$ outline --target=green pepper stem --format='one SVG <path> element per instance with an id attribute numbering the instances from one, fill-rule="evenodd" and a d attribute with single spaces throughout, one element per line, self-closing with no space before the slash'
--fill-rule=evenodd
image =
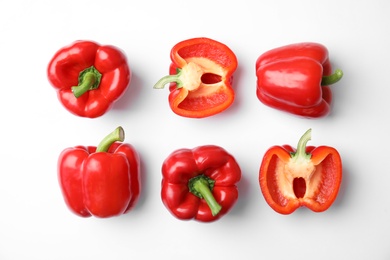
<path id="1" fill-rule="evenodd" d="M 80 72 L 78 79 L 78 86 L 73 86 L 71 89 L 75 97 L 77 98 L 79 97 L 88 91 L 94 89 L 98 88 L 101 78 L 101 73 L 94 67 L 92 66 Z"/>
<path id="2" fill-rule="evenodd" d="M 306 153 L 306 147 L 309 140 L 311 140 L 311 129 L 308 129 L 302 136 L 299 140 L 296 151 L 293 155 L 292 158 L 296 160 L 303 159 L 310 159 L 311 155 Z"/>
<path id="3" fill-rule="evenodd" d="M 342 77 L 343 75 L 343 71 L 340 69 L 336 69 L 334 73 L 330 75 L 324 76 L 322 77 L 321 86 L 326 86 L 334 84 L 339 81 Z"/>
<path id="4" fill-rule="evenodd" d="M 200 175 L 193 178 L 189 181 L 189 186 L 190 190 L 194 195 L 204 199 L 209 207 L 211 211 L 213 216 L 215 216 L 219 213 L 222 208 L 220 204 L 216 201 L 211 191 L 214 185 L 214 181 L 207 177 L 203 175 Z"/>
<path id="5" fill-rule="evenodd" d="M 109 134 L 101 141 L 97 147 L 96 152 L 107 152 L 110 147 L 114 142 L 118 141 L 123 142 L 125 137 L 125 134 L 123 128 L 120 126 L 114 130 L 114 131 Z"/>
<path id="6" fill-rule="evenodd" d="M 174 82 L 177 84 L 177 88 L 181 88 L 182 87 L 182 83 L 179 77 L 180 77 L 181 73 L 181 69 L 177 69 L 177 74 L 173 75 L 168 75 L 162 78 L 154 85 L 154 89 L 163 89 L 165 85 L 169 83 Z"/>

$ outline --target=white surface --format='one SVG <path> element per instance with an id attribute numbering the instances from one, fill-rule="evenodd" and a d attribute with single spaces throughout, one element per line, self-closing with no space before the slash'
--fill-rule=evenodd
<path id="1" fill-rule="evenodd" d="M 389 107 L 390 6 L 387 0 L 343 1 L 146 1 L 43 1 L 0 1 L 0 17 L 1 133 L 2 139 L 0 185 L 0 259 L 153 259 L 170 257 L 175 259 L 289 259 L 390 259 L 390 230 Z M 56 166 L 59 153 L 66 147 L 77 145 L 94 145 L 120 124 L 126 130 L 126 141 L 137 147 L 142 159 L 143 189 L 138 206 L 127 215 L 110 219 L 78 218 L 66 208 L 57 183 Z M 290 144 L 295 146 L 299 138 L 308 128 L 313 128 L 311 145 L 332 145 L 341 153 L 344 165 L 344 177 L 340 192 L 333 206 L 327 212 L 315 213 L 303 208 L 288 216 L 276 214 L 266 203 L 261 194 L 257 179 L 263 153 L 272 145 Z M 332 66 L 343 68 L 344 78 L 333 87 L 334 101 L 331 116 L 315 120 L 303 119 L 266 107 L 256 99 L 255 61 L 260 54 L 272 48 L 302 41 L 320 42 L 328 47 Z M 191 148 L 205 144 L 220 145 L 233 154 L 242 168 L 243 178 L 239 185 L 240 197 L 232 211 L 217 222 L 207 224 L 175 219 L 166 209 L 160 200 L 161 164 L 170 152 L 179 148 Z M 73 116 L 61 106 L 46 76 L 46 67 L 53 54 L 60 48 L 80 38 L 118 46 L 126 52 L 134 76 L 129 90 L 110 112 L 97 119 L 86 119 Z M 231 108 L 222 114 L 200 120 L 183 118 L 172 113 L 167 103 L 168 89 L 154 91 L 153 84 L 168 72 L 170 50 L 178 41 L 199 36 L 212 38 L 228 45 L 237 55 L 239 67 L 235 75 L 236 100 Z"/>

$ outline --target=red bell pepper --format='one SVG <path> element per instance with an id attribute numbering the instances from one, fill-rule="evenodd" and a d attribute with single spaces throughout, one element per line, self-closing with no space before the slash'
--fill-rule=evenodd
<path id="1" fill-rule="evenodd" d="M 76 41 L 76 42 L 57 51 L 49 63 L 47 71 L 49 81 L 56 90 L 58 98 L 64 107 L 73 114 L 83 117 L 94 118 L 101 116 L 111 108 L 114 102 L 120 98 L 125 92 L 129 85 L 131 77 L 131 71 L 128 65 L 126 57 L 124 53 L 116 47 L 108 45 L 100 45 L 94 42 L 88 41 Z"/>
<path id="2" fill-rule="evenodd" d="M 315 212 L 321 212 L 327 210 L 335 200 L 339 190 L 342 178 L 342 162 L 338 151 L 332 147 L 326 146 L 321 146 L 315 147 L 306 145 L 311 138 L 311 128 L 300 139 L 296 150 L 288 145 L 271 147 L 265 154 L 262 161 L 259 173 L 259 183 L 266 202 L 277 212 L 283 214 L 289 214 L 295 211 L 298 207 L 305 206 Z"/>
<path id="3" fill-rule="evenodd" d="M 126 143 L 122 143 L 124 139 L 124 132 L 122 127 L 118 127 L 115 131 L 108 135 L 101 142 L 98 146 L 78 146 L 66 149 L 60 154 L 58 162 L 58 177 L 60 186 L 66 203 L 72 212 L 82 217 L 88 217 L 93 216 L 104 218 L 121 215 L 126 213 L 132 209 L 137 203 L 141 189 L 140 182 L 140 161 L 139 156 L 134 147 Z"/>
<path id="4" fill-rule="evenodd" d="M 237 59 L 234 53 L 225 45 L 212 39 L 204 38 L 196 38 L 183 41 L 175 45 L 171 51 L 171 58 L 170 75 L 164 77 L 155 84 L 154 88 L 160 89 L 170 82 L 169 104 L 173 112 L 181 116 L 193 118 L 201 118 L 211 116 L 221 112 L 225 110 L 233 103 L 235 94 L 232 85 L 233 74 L 237 67 Z"/>
<path id="5" fill-rule="evenodd" d="M 236 184 L 241 179 L 241 170 L 235 159 L 222 148 L 214 145 L 206 145 L 192 149 L 179 149 L 170 154 L 163 164 L 162 169 L 163 178 L 161 195 L 163 203 L 172 214 L 179 219 L 185 220 L 194 219 L 201 222 L 209 222 L 217 220 L 229 211 L 238 199 L 238 190 Z"/>
<path id="6" fill-rule="evenodd" d="M 300 116 L 308 118 L 316 118 L 325 116 L 330 113 L 330 107 L 332 100 L 332 94 L 328 85 L 333 84 L 340 80 L 343 74 L 341 70 L 337 70 L 332 74 L 331 65 L 328 56 L 328 49 L 319 43 L 298 43 L 277 48 L 269 51 L 261 55 L 256 62 L 257 88 L 257 96 L 260 101 L 270 107 L 294 114 Z"/>

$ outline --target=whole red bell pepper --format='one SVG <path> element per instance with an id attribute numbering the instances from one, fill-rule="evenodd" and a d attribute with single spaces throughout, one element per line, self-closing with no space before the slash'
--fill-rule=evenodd
<path id="1" fill-rule="evenodd" d="M 332 100 L 332 94 L 328 85 L 336 83 L 343 75 L 342 71 L 338 69 L 332 74 L 331 65 L 328 56 L 328 51 L 326 47 L 317 43 L 306 42 L 289 45 L 273 49 L 259 56 L 256 62 L 257 88 L 257 96 L 260 101 L 270 107 L 294 114 L 300 116 L 308 118 L 316 118 L 325 116 L 330 113 L 330 107 Z"/>
<path id="2" fill-rule="evenodd" d="M 163 88 L 166 84 L 170 83 L 169 105 L 174 113 L 181 116 L 193 118 L 201 118 L 211 116 L 221 112 L 225 110 L 233 103 L 235 95 L 232 86 L 232 82 L 233 74 L 237 67 L 237 59 L 234 53 L 225 45 L 212 39 L 204 38 L 194 38 L 180 42 L 173 47 L 171 51 L 171 58 L 170 75 L 163 77 L 155 84 L 154 88 L 159 89 Z"/>
<path id="3" fill-rule="evenodd" d="M 238 199 L 238 190 L 236 183 L 241 179 L 241 171 L 239 166 L 234 158 L 222 148 L 214 145 L 206 145 L 192 149 L 179 149 L 170 154 L 163 163 L 162 170 L 163 175 L 161 196 L 164 204 L 171 213 L 179 219 L 185 220 L 194 219 L 201 222 L 209 222 L 217 220 L 229 211 Z"/>
<path id="4" fill-rule="evenodd" d="M 120 98 L 125 92 L 129 85 L 131 78 L 131 71 L 124 53 L 116 47 L 108 45 L 100 45 L 91 41 L 76 41 L 76 42 L 57 51 L 49 63 L 47 71 L 49 81 L 57 92 L 58 99 L 67 110 L 74 114 L 82 117 L 95 118 L 101 116 L 111 108 L 114 102 Z"/>
<path id="5" fill-rule="evenodd" d="M 298 207 L 304 206 L 315 212 L 321 212 L 327 210 L 332 204 L 336 198 L 339 190 L 342 178 L 342 163 L 341 158 L 338 152 L 335 148 L 327 146 L 321 146 L 315 147 L 306 145 L 311 138 L 311 129 L 309 129 L 300 139 L 296 150 L 288 145 L 271 147 L 265 154 L 262 161 L 259 173 L 259 183 L 266 202 L 277 212 L 283 214 L 289 214 L 295 211 Z"/>
<path id="6" fill-rule="evenodd" d="M 118 127 L 117 129 L 105 137 L 98 146 L 78 146 L 66 149 L 60 154 L 58 162 L 58 178 L 65 202 L 71 211 L 77 215 L 84 217 L 97 216 L 95 217 L 105 218 L 124 214 L 131 210 L 137 203 L 141 191 L 140 176 L 140 161 L 138 153 L 131 144 L 123 143 L 124 137 L 124 132 L 122 127 Z"/>

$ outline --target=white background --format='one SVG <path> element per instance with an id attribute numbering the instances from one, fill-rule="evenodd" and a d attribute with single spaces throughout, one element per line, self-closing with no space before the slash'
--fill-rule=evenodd
<path id="1" fill-rule="evenodd" d="M 0 0 L 0 102 L 2 147 L 1 151 L 0 196 L 0 259 L 155 259 L 169 256 L 173 259 L 300 259 L 390 259 L 390 229 L 389 112 L 390 6 L 387 0 L 321 1 L 215 1 L 207 0 L 185 1 L 101 1 Z M 109 219 L 81 218 L 74 215 L 65 206 L 57 181 L 57 157 L 64 148 L 76 145 L 95 145 L 107 134 L 120 125 L 125 129 L 127 142 L 135 146 L 142 159 L 142 194 L 136 208 L 127 215 Z M 173 151 L 180 148 L 191 148 L 205 144 L 215 144 L 223 147 L 234 156 L 241 166 L 243 177 L 239 185 L 240 197 L 234 208 L 220 220 L 209 224 L 175 219 L 166 209 L 160 199 L 161 163 Z M 344 78 L 332 87 L 334 98 L 331 115 L 320 119 L 303 119 L 266 107 L 256 97 L 255 61 L 261 53 L 278 46 L 303 41 L 320 42 L 328 47 L 333 68 L 343 68 Z M 324 213 L 314 213 L 304 207 L 287 216 L 276 213 L 265 202 L 258 184 L 258 172 L 263 154 L 272 145 L 289 144 L 295 146 L 299 138 L 309 128 L 313 128 L 311 145 L 331 145 L 342 155 L 344 174 L 340 192 L 333 206 Z M 235 76 L 236 101 L 228 110 L 215 116 L 198 120 L 179 117 L 170 110 L 167 100 L 169 89 L 153 90 L 154 83 L 168 72 L 170 50 L 178 41 L 201 36 L 212 38 L 228 45 L 236 53 L 239 63 Z M 57 50 L 81 38 L 118 46 L 126 53 L 133 75 L 130 88 L 108 113 L 97 119 L 80 118 L 69 113 L 59 102 L 46 76 L 47 64 Z"/>

